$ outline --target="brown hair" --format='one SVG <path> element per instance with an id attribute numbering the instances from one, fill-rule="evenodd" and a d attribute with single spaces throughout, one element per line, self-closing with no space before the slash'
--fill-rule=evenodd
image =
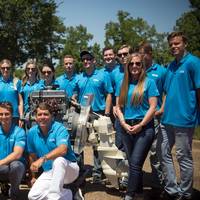
<path id="1" fill-rule="evenodd" d="M 181 37 L 184 43 L 186 44 L 188 41 L 187 37 L 186 36 L 183 32 L 179 31 L 180 32 L 176 31 L 178 32 L 173 32 L 169 34 L 167 38 L 168 42 L 173 38 L 176 37 Z"/>
<path id="2" fill-rule="evenodd" d="M 143 41 L 139 43 L 139 50 L 143 49 L 144 51 L 144 53 L 149 53 L 147 54 L 152 53 L 153 49 L 150 43 L 146 42 L 147 41 Z"/>
<path id="3" fill-rule="evenodd" d="M 46 102 L 43 102 L 39 103 L 39 104 L 36 109 L 36 115 L 38 111 L 38 109 L 44 110 L 48 110 L 51 115 L 53 114 L 53 111 L 50 105 Z"/>
<path id="4" fill-rule="evenodd" d="M 127 102 L 128 88 L 131 81 L 130 71 L 129 70 L 129 66 L 133 57 L 140 57 L 142 66 L 141 65 L 142 69 L 141 74 L 140 74 L 137 85 L 132 95 L 131 103 L 134 105 L 138 105 L 142 102 L 143 98 L 144 89 L 144 85 L 146 74 L 144 65 L 141 54 L 137 53 L 134 53 L 130 56 L 125 68 L 125 72 L 123 81 L 121 87 L 119 99 L 119 103 L 120 107 L 123 107 Z"/>
<path id="5" fill-rule="evenodd" d="M 13 111 L 13 107 L 11 103 L 7 101 L 3 101 L 5 102 L 0 102 L 0 107 L 3 108 L 7 109 L 12 115 Z"/>

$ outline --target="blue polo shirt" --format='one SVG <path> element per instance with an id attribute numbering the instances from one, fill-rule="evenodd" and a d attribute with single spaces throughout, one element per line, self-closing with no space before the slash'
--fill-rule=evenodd
<path id="1" fill-rule="evenodd" d="M 28 80 L 24 86 L 22 86 L 22 81 L 20 81 L 21 87 L 21 88 L 20 92 L 23 98 L 24 109 L 24 113 L 27 113 L 29 110 L 29 96 L 33 91 L 37 91 L 43 89 L 44 87 L 42 81 L 37 80 L 35 83 L 31 84 L 30 83 Z"/>
<path id="2" fill-rule="evenodd" d="M 97 70 L 98 69 L 94 69 L 93 73 L 90 75 L 84 72 L 78 76 L 78 80 L 76 89 L 78 96 L 78 102 L 82 105 L 84 105 L 85 101 L 84 96 L 88 94 L 92 94 L 94 95 L 93 100 L 91 105 L 92 109 L 92 110 L 97 112 L 100 111 L 104 111 L 106 106 L 106 95 L 113 92 L 113 90 L 110 79 L 110 78 L 107 72 L 106 74 L 103 69 Z"/>
<path id="3" fill-rule="evenodd" d="M 76 87 L 77 79 L 78 74 L 77 76 L 77 74 L 73 74 L 73 76 L 69 79 L 66 74 L 66 73 L 62 75 L 57 78 L 56 79 L 55 84 L 58 84 L 60 89 L 63 90 L 65 90 L 68 97 L 71 98 L 74 93 L 75 87 Z"/>
<path id="4" fill-rule="evenodd" d="M 15 125 L 12 125 L 9 133 L 4 133 L 4 132 L 1 126 L 0 127 L 0 160 L 5 158 L 14 151 L 14 147 L 18 146 L 24 149 L 26 144 L 26 136 L 25 131 L 21 128 Z M 24 158 L 20 158 L 21 161 L 25 161 Z"/>
<path id="5" fill-rule="evenodd" d="M 114 91 L 115 95 L 116 96 L 117 96 L 116 93 L 116 89 L 120 87 L 121 87 L 122 82 L 124 77 L 124 67 L 122 65 L 118 65 L 111 73 L 110 75 L 112 84 L 113 86 Z"/>
<path id="6" fill-rule="evenodd" d="M 144 89 L 143 99 L 141 104 L 136 106 L 131 103 L 132 96 L 135 88 L 137 84 L 137 81 L 134 82 L 129 84 L 127 99 L 127 103 L 125 104 L 123 114 L 124 112 L 124 118 L 127 119 L 143 119 L 150 106 L 149 105 L 149 98 L 152 97 L 157 97 L 159 96 L 159 92 L 156 86 L 155 81 L 147 77 L 145 80 Z M 118 97 L 120 94 L 120 88 L 122 87 L 118 87 L 116 93 Z"/>
<path id="7" fill-rule="evenodd" d="M 47 154 L 59 146 L 63 144 L 67 146 L 67 153 L 63 157 L 68 160 L 73 162 L 77 161 L 74 153 L 72 150 L 70 140 L 70 136 L 68 132 L 64 126 L 60 123 L 55 121 L 52 123 L 48 133 L 46 136 L 42 134 L 42 132 L 39 126 L 37 125 L 33 126 L 29 131 L 28 135 L 27 136 L 27 148 L 29 153 L 35 153 L 38 158 L 43 156 Z M 46 171 L 52 169 L 52 165 L 53 161 L 51 160 L 46 161 L 48 162 L 43 163 L 42 168 Z"/>
<path id="8" fill-rule="evenodd" d="M 19 79 L 15 85 L 12 77 L 6 81 L 1 76 L 0 79 L 0 102 L 2 102 L 7 101 L 11 103 L 13 107 L 13 117 L 19 117 L 19 113 L 18 108 L 19 103 L 18 96 L 19 98 L 20 89 L 21 85 Z"/>
<path id="9" fill-rule="evenodd" d="M 160 95 L 158 98 L 157 110 L 159 110 L 162 104 L 162 100 L 164 89 L 163 91 L 165 79 L 166 73 L 166 68 L 165 68 L 162 66 L 158 64 L 155 64 L 155 63 L 150 67 L 146 70 L 146 72 L 147 76 L 155 81 L 156 85 Z"/>
<path id="10" fill-rule="evenodd" d="M 164 89 L 166 93 L 166 100 L 164 110 L 163 118 L 162 122 L 165 124 L 172 125 L 180 127 L 194 127 L 196 123 L 197 117 L 197 108 L 198 110 L 197 104 L 196 89 L 200 87 L 200 59 L 193 55 L 188 53 L 181 59 L 179 63 L 176 63 L 176 60 L 169 64 L 167 69 L 166 78 L 165 82 Z"/>

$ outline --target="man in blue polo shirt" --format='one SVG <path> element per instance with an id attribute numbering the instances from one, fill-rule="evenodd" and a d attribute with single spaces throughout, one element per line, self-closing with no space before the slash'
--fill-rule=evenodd
<path id="1" fill-rule="evenodd" d="M 69 55 L 65 55 L 63 59 L 63 62 L 65 73 L 57 78 L 56 79 L 55 84 L 57 84 L 59 85 L 59 89 L 67 91 L 66 92 L 68 97 L 71 98 L 73 94 L 75 86 L 76 86 L 77 78 L 77 74 L 75 72 L 75 67 L 74 65 L 75 61 L 73 57 L 74 56 Z"/>
<path id="2" fill-rule="evenodd" d="M 158 99 L 157 108 L 155 114 L 154 120 L 155 132 L 155 136 L 150 151 L 150 162 L 152 170 L 152 188 L 156 193 L 160 190 L 157 189 L 162 189 L 163 181 L 163 175 L 161 167 L 159 154 L 160 152 L 159 145 L 157 145 L 158 139 L 158 135 L 160 135 L 161 128 L 163 128 L 160 122 L 161 121 L 161 117 L 163 113 L 163 104 L 162 104 L 164 96 L 163 94 L 163 90 L 166 73 L 166 68 L 158 64 L 153 62 L 153 49 L 150 43 L 146 42 L 142 42 L 139 46 L 139 53 L 141 53 L 142 54 L 145 65 L 146 71 L 147 76 L 155 81 L 157 87 L 160 95 L 159 95 Z"/>
<path id="3" fill-rule="evenodd" d="M 20 195 L 19 186 L 25 172 L 25 167 L 24 160 L 22 157 L 24 150 L 26 142 L 26 140 L 25 131 L 21 128 L 17 126 L 12 122 L 12 118 L 13 108 L 11 103 L 7 102 L 1 102 L 0 105 L 0 181 L 5 181 L 11 183 L 10 194 L 12 200 L 18 200 L 20 199 Z"/>
<path id="4" fill-rule="evenodd" d="M 162 122 L 165 126 L 167 132 L 162 132 L 162 139 L 161 148 L 163 173 L 164 171 L 165 190 L 167 195 L 176 199 L 192 199 L 193 170 L 192 151 L 192 138 L 197 120 L 198 100 L 197 96 L 200 97 L 200 59 L 186 51 L 187 43 L 187 37 L 181 32 L 172 32 L 168 37 L 168 41 L 171 52 L 176 59 L 168 65 L 164 88 L 166 94 L 166 98 Z M 175 143 L 176 147 L 176 155 L 180 169 L 180 184 L 177 183 L 176 175 L 173 163 L 171 151 Z"/>
<path id="5" fill-rule="evenodd" d="M 72 200 L 72 195 L 71 191 L 63 188 L 63 184 L 66 183 L 66 184 L 71 183 L 78 177 L 79 172 L 79 168 L 77 164 L 75 155 L 72 150 L 69 138 L 69 134 L 65 127 L 60 123 L 53 120 L 51 108 L 47 103 L 42 103 L 37 107 L 36 114 L 36 119 L 37 125 L 33 126 L 30 130 L 27 136 L 27 147 L 29 153 L 30 169 L 32 173 L 32 178 L 31 182 L 33 185 L 27 197 L 31 200 L 48 199 L 54 200 L 67 199 Z M 43 168 L 43 172 L 36 181 L 35 177 L 35 172 L 39 172 L 38 171 L 41 166 Z"/>
<path id="6" fill-rule="evenodd" d="M 96 69 L 95 64 L 95 59 L 92 53 L 91 53 L 87 51 L 82 51 L 80 55 L 81 59 L 83 63 L 84 72 L 78 76 L 78 79 L 76 89 L 77 97 L 75 94 L 74 98 L 77 98 L 78 102 L 82 105 L 84 105 L 85 101 L 85 95 L 94 95 L 91 105 L 92 111 L 93 111 L 99 114 L 106 115 L 110 115 L 110 113 L 112 98 L 111 94 L 113 91 L 109 75 L 102 70 L 100 70 Z M 93 178 L 93 182 L 97 182 L 96 183 L 101 181 L 102 171 L 101 164 L 99 159 L 98 152 L 94 146 L 94 159 Z"/>

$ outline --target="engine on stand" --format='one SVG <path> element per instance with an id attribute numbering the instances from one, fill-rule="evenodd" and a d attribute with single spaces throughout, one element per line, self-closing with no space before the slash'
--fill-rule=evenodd
<path id="1" fill-rule="evenodd" d="M 34 120 L 35 113 L 38 103 L 45 102 L 52 106 L 53 112 L 55 119 L 63 123 L 68 130 L 71 135 L 74 152 L 77 154 L 79 154 L 83 152 L 85 146 L 89 143 L 93 145 L 97 145 L 97 149 L 99 153 L 101 161 L 102 169 L 108 180 L 114 187 L 119 188 L 119 181 L 121 177 L 127 176 L 128 167 L 127 163 L 125 159 L 124 153 L 117 149 L 115 142 L 115 132 L 113 128 L 113 125 L 109 117 L 108 117 L 93 113 L 90 113 L 90 107 L 93 97 L 92 95 L 88 95 L 84 97 L 85 101 L 84 105 L 77 105 L 76 107 L 70 106 L 70 100 L 68 99 L 64 90 L 53 90 L 52 88 L 48 88 L 44 90 L 36 91 L 32 92 L 29 98 L 30 111 L 25 117 L 25 121 L 30 127 Z M 95 119 L 92 118 L 91 115 L 96 115 Z"/>

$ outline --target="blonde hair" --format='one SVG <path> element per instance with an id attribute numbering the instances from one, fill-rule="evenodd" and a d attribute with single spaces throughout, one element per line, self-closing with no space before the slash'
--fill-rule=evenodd
<path id="1" fill-rule="evenodd" d="M 31 64 L 33 64 L 35 66 L 36 70 L 36 80 L 39 80 L 39 68 L 38 67 L 35 59 L 29 59 L 26 64 L 25 67 L 25 72 L 23 77 L 22 78 L 22 86 L 26 86 L 24 85 L 26 84 L 28 80 L 27 67 Z"/>
<path id="2" fill-rule="evenodd" d="M 144 86 L 146 75 L 144 64 L 141 54 L 137 53 L 133 53 L 129 58 L 129 59 L 125 67 L 125 72 L 123 81 L 121 87 L 119 99 L 119 103 L 120 107 L 124 107 L 124 106 L 127 102 L 127 98 L 129 85 L 131 81 L 131 77 L 129 69 L 129 66 L 133 57 L 139 57 L 141 60 L 141 72 L 139 76 L 138 82 L 136 86 L 132 95 L 131 102 L 132 104 L 136 106 L 142 103 L 144 91 Z"/>

